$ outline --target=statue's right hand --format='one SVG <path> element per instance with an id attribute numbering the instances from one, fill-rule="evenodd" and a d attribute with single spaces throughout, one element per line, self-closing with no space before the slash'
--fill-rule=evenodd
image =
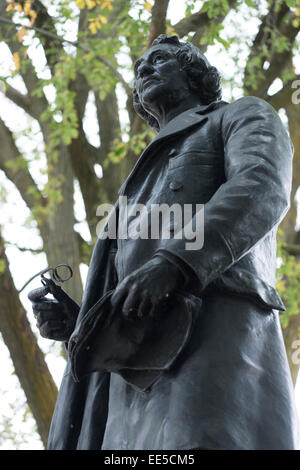
<path id="1" fill-rule="evenodd" d="M 39 330 L 42 337 L 59 341 L 68 341 L 74 329 L 80 307 L 64 292 L 65 300 L 63 301 L 48 299 L 45 296 L 49 291 L 44 287 L 30 291 L 27 296 L 32 303 L 33 312 L 36 319 Z"/>

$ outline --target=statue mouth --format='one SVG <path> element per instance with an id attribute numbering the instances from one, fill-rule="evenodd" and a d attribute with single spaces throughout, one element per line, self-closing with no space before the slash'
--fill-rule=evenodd
<path id="1" fill-rule="evenodd" d="M 158 82 L 160 81 L 156 78 L 154 77 L 150 77 L 148 78 L 142 82 L 142 89 L 144 89 L 144 88 L 149 86 L 150 85 L 154 83 L 152 82 Z"/>

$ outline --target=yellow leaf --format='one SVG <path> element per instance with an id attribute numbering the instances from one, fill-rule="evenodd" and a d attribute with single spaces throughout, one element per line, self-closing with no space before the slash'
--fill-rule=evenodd
<path id="1" fill-rule="evenodd" d="M 31 9 L 31 2 L 27 2 L 29 1 L 25 2 L 24 7 L 24 11 L 25 15 L 29 15 L 29 13 Z"/>
<path id="2" fill-rule="evenodd" d="M 292 22 L 292 24 L 294 28 L 298 28 L 300 24 L 300 20 L 296 18 L 296 20 L 295 18 Z"/>
<path id="3" fill-rule="evenodd" d="M 21 4 L 17 3 L 17 9 L 19 13 L 22 13 L 23 9 Z"/>
<path id="4" fill-rule="evenodd" d="M 34 26 L 33 25 L 37 16 L 37 14 L 34 10 L 30 10 L 29 13 L 30 19 L 31 17 L 30 26 Z"/>
<path id="5" fill-rule="evenodd" d="M 111 6 L 111 2 L 110 0 L 106 0 L 102 2 L 100 6 L 101 9 L 103 9 L 107 7 L 110 11 L 113 9 L 112 4 Z"/>
<path id="6" fill-rule="evenodd" d="M 20 68 L 20 57 L 18 53 L 16 51 L 13 55 L 14 64 L 15 66 L 15 70 L 19 70 Z"/>
<path id="7" fill-rule="evenodd" d="M 11 11 L 15 9 L 15 3 L 12 1 L 11 0 L 6 8 L 7 13 L 9 11 Z"/>
<path id="8" fill-rule="evenodd" d="M 147 11 L 151 11 L 152 7 L 151 3 L 148 1 L 145 2 L 145 7 Z"/>
<path id="9" fill-rule="evenodd" d="M 96 34 L 98 28 L 97 27 L 96 21 L 92 21 L 89 26 L 89 30 L 93 33 L 91 34 Z M 100 26 L 101 28 L 101 25 Z"/>
<path id="10" fill-rule="evenodd" d="M 83 0 L 76 0 L 76 5 L 81 9 L 85 8 L 85 1 Z"/>
<path id="11" fill-rule="evenodd" d="M 86 4 L 88 9 L 91 9 L 95 7 L 96 5 L 96 1 L 92 0 L 86 0 Z"/>
<path id="12" fill-rule="evenodd" d="M 23 39 L 28 33 L 28 32 L 25 27 L 22 27 L 21 29 L 17 31 L 17 34 L 18 40 L 21 44 Z"/>
<path id="13" fill-rule="evenodd" d="M 100 21 L 104 24 L 107 24 L 107 18 L 101 15 L 98 16 L 98 17 Z"/>

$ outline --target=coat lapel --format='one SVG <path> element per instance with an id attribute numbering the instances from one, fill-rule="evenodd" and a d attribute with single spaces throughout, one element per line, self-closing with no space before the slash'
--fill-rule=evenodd
<path id="1" fill-rule="evenodd" d="M 216 105 L 220 103 L 213 102 L 208 105 L 198 106 L 182 113 L 173 119 L 163 128 L 146 148 L 141 155 L 126 180 L 119 189 L 118 194 L 123 195 L 129 182 L 147 159 L 147 158 L 152 151 L 165 140 L 169 139 L 175 135 L 179 134 L 194 126 L 207 121 L 208 118 L 206 114 L 217 106 Z"/>

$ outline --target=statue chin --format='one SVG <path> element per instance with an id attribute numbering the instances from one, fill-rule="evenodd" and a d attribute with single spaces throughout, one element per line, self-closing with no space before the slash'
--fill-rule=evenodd
<path id="1" fill-rule="evenodd" d="M 142 105 L 147 112 L 153 115 L 152 110 L 156 103 L 158 104 L 161 103 L 166 94 L 170 92 L 164 88 L 163 84 L 157 81 L 151 80 L 145 86 L 140 94 L 140 100 Z"/>

